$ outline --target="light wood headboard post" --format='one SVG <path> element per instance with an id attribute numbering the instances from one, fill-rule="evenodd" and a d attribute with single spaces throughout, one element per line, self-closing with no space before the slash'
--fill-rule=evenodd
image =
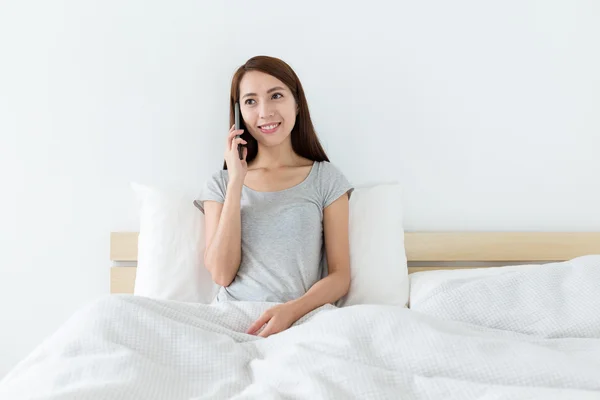
<path id="1" fill-rule="evenodd" d="M 114 262 L 137 262 L 138 248 L 138 232 L 112 232 L 110 236 L 110 260 Z M 130 294 L 134 292 L 134 288 L 136 272 L 136 267 L 132 266 L 122 267 L 124 266 L 112 266 L 110 272 L 110 293 L 116 294 L 119 293 L 128 293 Z"/>

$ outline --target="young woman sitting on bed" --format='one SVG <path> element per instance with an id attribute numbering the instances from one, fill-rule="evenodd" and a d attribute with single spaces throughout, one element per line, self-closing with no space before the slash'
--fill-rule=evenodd
<path id="1" fill-rule="evenodd" d="M 302 85 L 291 67 L 277 58 L 258 56 L 250 59 L 236 71 L 232 80 L 230 100 L 230 129 L 227 136 L 224 169 L 216 172 L 206 184 L 195 204 L 205 214 L 206 234 L 205 264 L 215 282 L 221 286 L 215 301 L 261 301 L 282 303 L 269 309 L 248 328 L 248 333 L 265 337 L 285 330 L 305 314 L 325 304 L 335 302 L 346 294 L 350 285 L 349 240 L 348 226 L 349 214 L 349 201 L 353 188 L 343 174 L 330 163 L 315 133 Z M 238 132 L 234 125 L 234 108 L 237 101 L 240 106 L 242 125 Z M 244 145 L 242 161 L 238 153 L 238 144 Z"/>

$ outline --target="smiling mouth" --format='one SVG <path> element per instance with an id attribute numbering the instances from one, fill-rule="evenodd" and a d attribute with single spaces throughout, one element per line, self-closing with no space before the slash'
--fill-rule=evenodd
<path id="1" fill-rule="evenodd" d="M 273 133 L 277 130 L 281 123 L 279 122 L 275 123 L 272 123 L 259 126 L 258 127 L 262 133 Z"/>

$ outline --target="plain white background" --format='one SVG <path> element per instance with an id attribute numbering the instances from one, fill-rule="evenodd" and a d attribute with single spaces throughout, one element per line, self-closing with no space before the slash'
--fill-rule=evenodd
<path id="1" fill-rule="evenodd" d="M 600 230 L 600 154 L 600 51 L 600 3 L 593 1 L 415 2 L 371 1 L 354 4 L 344 1 L 249 1 L 45 1 L 4 0 L 0 7 L 0 184 L 0 377 L 62 323 L 79 306 L 109 291 L 109 231 L 137 230 L 138 217 L 129 181 L 158 184 L 195 190 L 222 164 L 223 141 L 228 129 L 228 94 L 231 75 L 249 56 L 265 54 L 282 58 L 294 68 L 304 84 L 316 129 L 331 160 L 357 185 L 396 180 L 403 184 L 406 230 Z"/>

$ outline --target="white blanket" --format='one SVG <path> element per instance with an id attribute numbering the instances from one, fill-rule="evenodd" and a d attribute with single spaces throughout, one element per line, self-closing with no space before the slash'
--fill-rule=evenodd
<path id="1" fill-rule="evenodd" d="M 162 301 L 126 295 L 104 297 L 80 310 L 0 382 L 0 399 L 128 399 L 262 399 L 300 398 L 311 399 L 579 399 L 600 399 L 600 341 L 597 337 L 551 339 L 438 318 L 415 311 L 391 306 L 353 306 L 339 309 L 327 305 L 304 317 L 288 330 L 265 339 L 243 333 L 270 303 L 231 303 L 204 305 Z M 580 313 L 569 322 L 587 333 L 589 314 Z"/>

